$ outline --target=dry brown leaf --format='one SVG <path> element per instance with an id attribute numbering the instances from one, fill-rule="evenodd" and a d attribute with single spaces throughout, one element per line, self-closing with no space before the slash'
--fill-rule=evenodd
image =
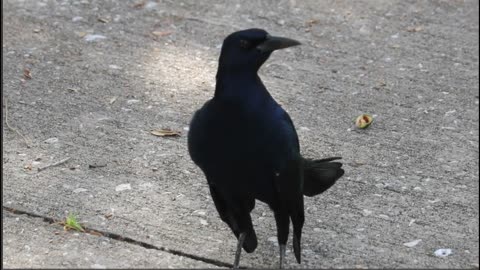
<path id="1" fill-rule="evenodd" d="M 91 230 L 90 230 L 86 232 L 92 235 L 99 236 L 103 236 L 103 234 L 97 231 Z"/>
<path id="2" fill-rule="evenodd" d="M 70 92 L 74 92 L 77 93 L 80 91 L 78 89 L 72 88 L 67 88 L 66 90 Z"/>
<path id="3" fill-rule="evenodd" d="M 88 34 L 85 32 L 76 32 L 77 35 L 81 38 L 82 38 Z"/>
<path id="4" fill-rule="evenodd" d="M 306 23 L 307 28 L 308 27 L 312 27 L 313 25 L 318 23 L 320 21 L 317 19 L 310 19 L 312 20 L 308 20 Z"/>
<path id="5" fill-rule="evenodd" d="M 152 34 L 159 37 L 167 36 L 173 33 L 170 31 L 153 31 Z"/>
<path id="6" fill-rule="evenodd" d="M 409 32 L 419 32 L 423 30 L 423 27 L 421 26 L 410 26 L 409 28 L 408 26 L 406 30 Z"/>
<path id="7" fill-rule="evenodd" d="M 31 73 L 29 69 L 25 68 L 23 71 L 23 74 L 26 79 L 32 79 Z"/>
<path id="8" fill-rule="evenodd" d="M 363 129 L 369 127 L 373 120 L 373 118 L 371 115 L 367 114 L 363 114 L 359 116 L 358 116 L 355 121 L 355 124 L 358 128 Z"/>
<path id="9" fill-rule="evenodd" d="M 98 21 L 103 23 L 107 23 L 110 21 L 108 19 L 100 17 L 100 18 L 97 19 Z"/>
<path id="10" fill-rule="evenodd" d="M 119 97 L 115 96 L 111 98 L 109 102 L 109 104 L 113 104 L 117 99 Z"/>
<path id="11" fill-rule="evenodd" d="M 317 19 L 312 19 L 305 22 L 306 29 L 305 27 L 305 32 L 310 32 L 313 25 L 318 23 L 320 21 Z"/>
<path id="12" fill-rule="evenodd" d="M 153 135 L 163 137 L 173 137 L 180 136 L 181 134 L 181 132 L 170 130 L 172 129 L 159 129 L 157 130 L 152 130 L 151 133 Z"/>
<path id="13" fill-rule="evenodd" d="M 136 3 L 133 5 L 133 8 L 143 8 L 144 5 L 145 7 L 146 1 L 141 1 Z"/>

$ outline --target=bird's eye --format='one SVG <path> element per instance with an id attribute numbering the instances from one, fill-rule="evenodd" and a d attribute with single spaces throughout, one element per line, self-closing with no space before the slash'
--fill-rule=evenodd
<path id="1" fill-rule="evenodd" d="M 240 47 L 245 48 L 243 49 L 248 49 L 250 46 L 250 42 L 246 40 L 240 40 Z"/>

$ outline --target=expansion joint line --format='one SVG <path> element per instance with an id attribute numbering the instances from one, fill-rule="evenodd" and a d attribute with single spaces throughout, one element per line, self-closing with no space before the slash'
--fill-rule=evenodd
<path id="1" fill-rule="evenodd" d="M 86 227 L 82 227 L 85 229 L 84 233 L 89 233 L 95 235 L 100 235 L 112 239 L 143 247 L 144 248 L 157 250 L 169 253 L 174 255 L 188 258 L 221 267 L 225 267 L 232 268 L 233 266 L 232 264 L 213 259 L 200 256 L 188 253 L 178 250 L 171 249 L 164 247 L 160 246 L 156 246 L 142 241 L 137 240 L 114 233 L 104 231 Z M 9 207 L 2 206 L 4 210 L 14 214 L 21 215 L 25 215 L 31 217 L 38 218 L 42 218 L 44 222 L 50 223 L 51 224 L 56 223 L 60 223 L 60 221 L 53 218 L 29 212 Z"/>

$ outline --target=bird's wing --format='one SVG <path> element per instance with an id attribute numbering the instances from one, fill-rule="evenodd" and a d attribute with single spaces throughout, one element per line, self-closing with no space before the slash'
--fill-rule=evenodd
<path id="1" fill-rule="evenodd" d="M 293 122 L 288 114 L 284 110 L 283 112 L 283 116 L 282 118 L 285 130 L 288 134 L 289 139 L 293 142 L 293 144 L 298 152 L 300 151 L 300 147 L 297 133 L 294 125 Z"/>
<path id="2" fill-rule="evenodd" d="M 303 181 L 303 161 L 300 155 L 300 149 L 298 137 L 293 123 L 289 115 L 283 109 L 279 107 L 279 111 L 280 121 L 278 122 L 280 126 L 276 132 L 280 138 L 277 146 L 279 150 L 278 155 L 273 157 L 281 168 L 279 172 L 276 176 L 275 183 L 279 200 L 279 209 L 276 211 L 286 211 L 293 225 L 293 248 L 296 259 L 300 264 L 301 247 L 300 243 L 302 230 L 304 222 Z"/>
<path id="3" fill-rule="evenodd" d="M 288 114 L 280 107 L 278 107 L 272 119 L 268 120 L 271 122 L 264 124 L 268 126 L 266 129 L 269 134 L 262 146 L 266 148 L 265 152 L 268 153 L 267 157 L 274 168 L 275 168 L 276 172 L 281 172 L 287 168 L 287 161 L 300 159 L 300 149 L 298 137 L 293 123 Z"/>

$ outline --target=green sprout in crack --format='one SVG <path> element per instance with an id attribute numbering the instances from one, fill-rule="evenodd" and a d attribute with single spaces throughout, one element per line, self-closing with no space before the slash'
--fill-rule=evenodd
<path id="1" fill-rule="evenodd" d="M 79 223 L 78 224 L 77 218 L 74 214 L 70 213 L 69 213 L 64 224 L 64 230 L 68 230 L 71 229 L 83 232 L 85 232 L 85 231 Z"/>

